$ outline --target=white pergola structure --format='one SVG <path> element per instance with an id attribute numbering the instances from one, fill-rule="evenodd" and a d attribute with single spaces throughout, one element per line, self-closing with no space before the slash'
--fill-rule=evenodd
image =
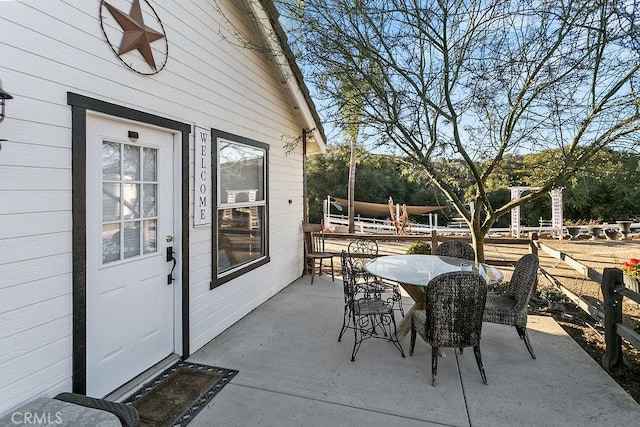
<path id="1" fill-rule="evenodd" d="M 555 188 L 550 191 L 549 194 L 552 200 L 552 215 L 551 224 L 552 232 L 558 239 L 562 239 L 563 215 L 563 203 L 562 192 L 563 188 Z M 519 206 L 511 210 L 511 233 L 512 237 L 519 238 L 521 229 L 520 220 L 520 206 Z M 516 187 L 510 187 L 511 195 L 511 200 L 518 199 L 525 191 L 541 189 L 539 187 L 518 186 Z"/>

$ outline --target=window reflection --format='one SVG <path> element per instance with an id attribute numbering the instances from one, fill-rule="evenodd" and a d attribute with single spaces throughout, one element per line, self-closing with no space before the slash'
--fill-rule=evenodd
<path id="1" fill-rule="evenodd" d="M 266 236 L 266 186 L 265 182 L 266 148 L 260 148 L 261 144 L 249 145 L 218 138 L 218 200 L 217 223 L 217 275 L 223 274 L 251 261 L 263 258 L 267 255 L 265 246 Z"/>
<path id="2" fill-rule="evenodd" d="M 218 218 L 218 272 L 222 273 L 238 265 L 264 256 L 263 238 L 264 214 L 264 207 L 252 207 L 250 208 L 238 208 L 226 210 L 227 215 L 220 215 Z"/>
<path id="3" fill-rule="evenodd" d="M 102 259 L 104 264 L 157 251 L 158 195 L 158 149 L 144 148 L 139 146 L 104 141 L 102 151 L 102 220 L 103 224 Z"/>
<path id="4" fill-rule="evenodd" d="M 230 203 L 264 201 L 264 150 L 225 141 L 220 150 L 220 203 Z M 235 196 L 241 197 L 237 200 Z"/>

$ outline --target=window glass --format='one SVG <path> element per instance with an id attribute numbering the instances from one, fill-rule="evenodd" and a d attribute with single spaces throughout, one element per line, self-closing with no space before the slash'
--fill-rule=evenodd
<path id="1" fill-rule="evenodd" d="M 120 258 L 120 226 L 119 222 L 114 224 L 103 224 L 102 243 L 102 254 L 103 264 L 119 260 Z"/>
<path id="2" fill-rule="evenodd" d="M 103 180 L 120 180 L 120 169 L 121 165 L 120 156 L 120 144 L 116 143 L 106 142 L 103 145 L 103 153 L 102 157 L 103 171 Z"/>
<path id="3" fill-rule="evenodd" d="M 140 181 L 140 147 L 125 144 L 123 152 L 124 154 L 123 169 L 124 167 L 124 179 L 128 181 Z"/>
<path id="4" fill-rule="evenodd" d="M 217 186 L 216 250 L 214 261 L 216 266 L 214 278 L 222 279 L 232 273 L 240 274 L 256 266 L 258 261 L 265 260 L 268 255 L 266 244 L 267 227 L 266 204 L 267 187 L 266 183 L 267 145 L 241 138 L 228 137 L 218 137 L 215 141 L 217 148 Z"/>
<path id="5" fill-rule="evenodd" d="M 264 206 L 256 207 L 228 209 L 222 215 L 218 217 L 218 272 L 222 273 L 231 269 L 236 266 L 264 256 L 263 240 L 264 212 Z"/>
<path id="6" fill-rule="evenodd" d="M 139 147 L 141 146 L 104 141 L 102 153 L 102 221 L 103 225 L 102 254 L 103 264 L 121 260 L 157 251 L 158 186 L 157 165 L 158 149 Z"/>
<path id="7" fill-rule="evenodd" d="M 240 144 L 223 141 L 220 147 L 219 157 L 220 163 L 219 169 L 220 179 L 220 193 L 219 195 L 221 204 L 232 203 L 239 203 L 260 201 L 264 201 L 264 151 L 253 147 L 240 145 Z"/>
<path id="8" fill-rule="evenodd" d="M 145 148 L 143 150 L 143 158 L 144 166 L 143 175 L 143 179 L 148 182 L 151 181 L 157 181 L 157 149 Z"/>
<path id="9" fill-rule="evenodd" d="M 119 183 L 107 182 L 103 182 L 103 221 L 115 221 L 120 219 L 121 195 L 120 189 L 122 185 Z"/>

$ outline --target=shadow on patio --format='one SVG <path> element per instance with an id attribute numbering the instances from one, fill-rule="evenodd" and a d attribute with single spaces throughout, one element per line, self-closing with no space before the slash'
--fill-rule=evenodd
<path id="1" fill-rule="evenodd" d="M 551 318 L 531 316 L 528 325 L 537 360 L 531 358 L 513 327 L 485 323 L 483 327 L 482 352 L 489 385 L 483 385 L 471 349 L 460 355 L 446 348 L 446 357 L 439 360 L 437 387 L 432 387 L 430 381 L 430 347 L 418 338 L 413 357 L 408 356 L 409 336 L 401 340 L 407 357 L 403 358 L 390 342 L 377 339 L 364 341 L 354 363 L 350 361 L 354 337 L 347 332 L 341 343 L 336 340 L 342 322 L 343 300 L 341 277 L 334 282 L 325 276 L 316 277 L 311 287 L 309 275 L 302 277 L 256 309 L 193 355 L 189 361 L 239 370 L 239 374 L 198 414 L 189 427 L 218 425 L 223 426 L 282 425 L 327 426 L 348 425 L 361 426 L 413 426 L 422 425 L 469 426 L 560 425 L 575 426 L 604 425 L 635 425 L 640 415 L 640 406 L 601 369 Z M 412 304 L 408 298 L 405 307 Z"/>

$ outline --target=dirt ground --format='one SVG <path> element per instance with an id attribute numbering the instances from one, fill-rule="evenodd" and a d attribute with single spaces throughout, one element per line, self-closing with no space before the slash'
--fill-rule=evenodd
<path id="1" fill-rule="evenodd" d="M 597 363 L 601 364 L 605 348 L 603 327 L 599 322 L 574 304 L 559 291 L 557 287 L 540 274 L 537 291 L 530 304 L 530 314 L 552 316 L 566 331 Z M 596 240 L 581 239 L 571 241 L 567 240 L 543 239 L 543 243 L 552 248 L 567 254 L 581 263 L 602 273 L 604 268 L 616 266 L 629 258 L 640 258 L 640 240 L 615 241 L 602 239 Z M 603 299 L 599 284 L 584 277 L 560 260 L 540 251 L 540 267 L 552 275 L 564 286 L 597 307 L 602 307 Z M 625 368 L 620 376 L 612 377 L 640 404 L 640 351 L 624 341 L 624 358 Z M 529 250 L 527 245 L 500 245 L 486 244 L 485 249 L 486 259 L 515 262 Z M 623 302 L 623 323 L 637 331 L 640 329 L 640 306 L 625 298 Z M 406 253 L 408 243 L 380 242 L 380 254 L 399 254 Z M 342 249 L 346 249 L 345 243 L 337 241 L 329 241 L 327 250 L 338 252 Z M 512 271 L 512 267 L 500 267 L 507 281 Z"/>

